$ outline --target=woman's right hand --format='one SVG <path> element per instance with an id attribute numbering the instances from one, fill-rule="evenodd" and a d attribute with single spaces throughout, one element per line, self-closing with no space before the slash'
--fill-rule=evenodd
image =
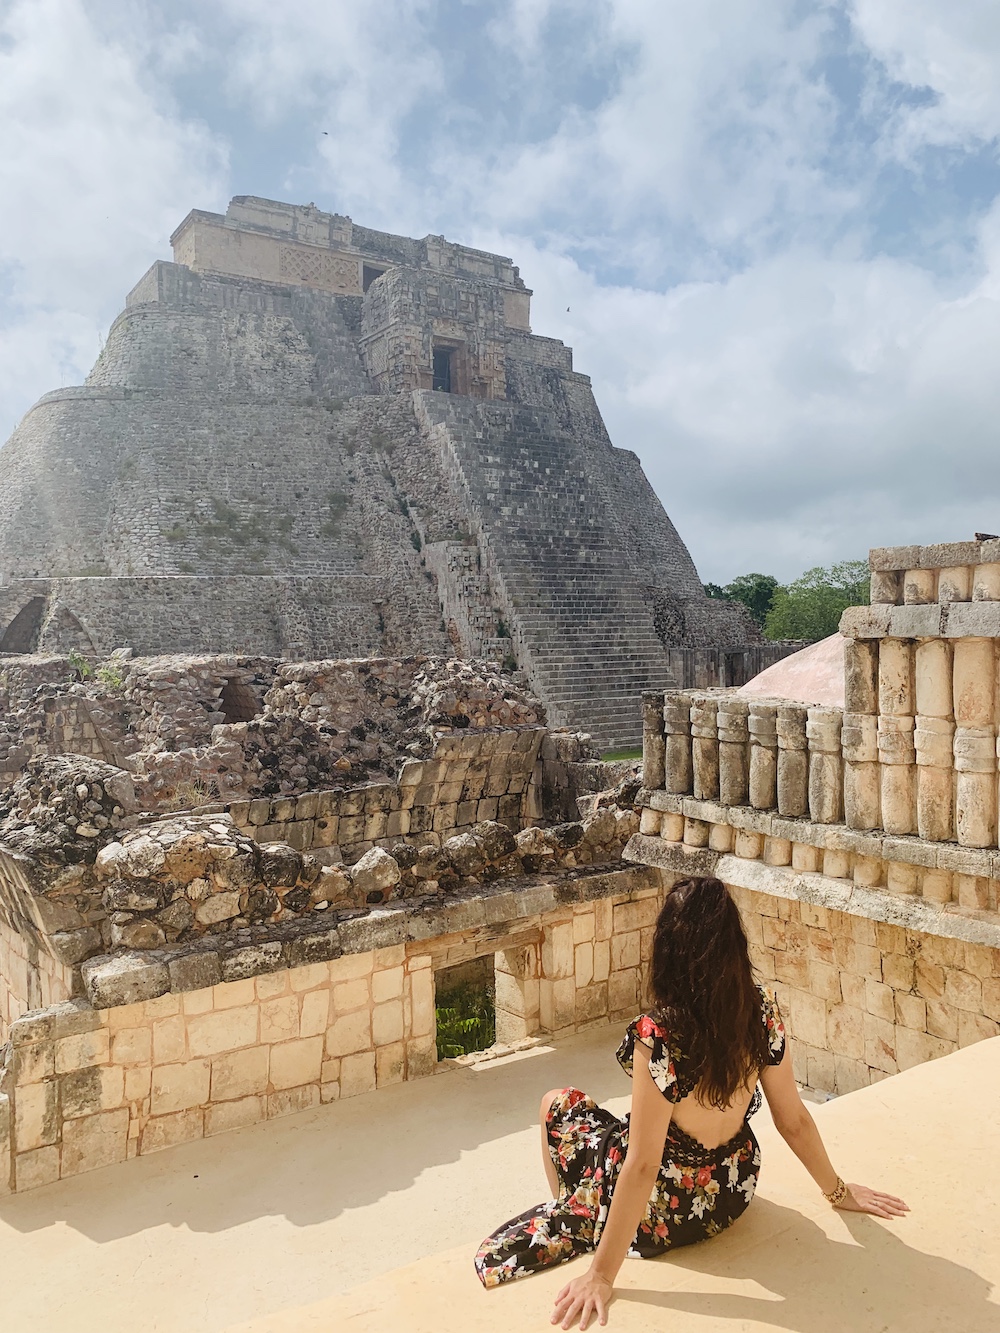
<path id="1" fill-rule="evenodd" d="M 863 1185 L 850 1183 L 848 1187 L 848 1191 L 843 1201 L 837 1206 L 839 1210 L 865 1213 L 889 1219 L 906 1214 L 910 1209 L 903 1200 L 895 1196 L 877 1191 Z"/>

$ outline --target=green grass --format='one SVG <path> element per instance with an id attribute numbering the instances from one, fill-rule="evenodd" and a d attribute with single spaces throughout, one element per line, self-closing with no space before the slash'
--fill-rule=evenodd
<path id="1" fill-rule="evenodd" d="M 495 1043 L 496 1029 L 494 994 L 493 987 L 468 983 L 454 989 L 440 999 L 436 1007 L 437 1027 L 437 1046 L 439 1059 L 453 1058 L 487 1049 Z"/>
<path id="2" fill-rule="evenodd" d="M 606 762 L 642 759 L 642 747 L 630 749 L 612 750 L 602 754 L 602 760 Z"/>

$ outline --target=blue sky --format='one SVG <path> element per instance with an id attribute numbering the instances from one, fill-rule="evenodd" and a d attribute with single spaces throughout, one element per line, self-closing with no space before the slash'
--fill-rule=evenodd
<path id="1" fill-rule="evenodd" d="M 265 0 L 0 0 L 0 439 L 42 391 L 83 379 L 127 290 L 155 258 L 170 256 L 166 237 L 191 206 L 221 210 L 232 193 L 262 194 L 346 212 L 362 223 L 416 236 L 432 232 L 511 255 L 534 291 L 533 328 L 574 345 L 577 368 L 590 374 L 615 444 L 634 449 L 708 580 L 757 569 L 790 578 L 808 566 L 864 554 L 870 545 L 953 539 L 1000 528 L 1000 159 L 1000 4 L 984 0 L 574 0 L 301 0 L 291 8 Z"/>

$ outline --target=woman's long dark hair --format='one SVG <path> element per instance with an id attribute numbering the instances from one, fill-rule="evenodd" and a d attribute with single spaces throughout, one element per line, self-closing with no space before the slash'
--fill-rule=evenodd
<path id="1" fill-rule="evenodd" d="M 651 988 L 656 1008 L 687 1056 L 701 1102 L 722 1109 L 728 1108 L 738 1090 L 751 1084 L 768 1060 L 768 1037 L 762 1014 L 761 995 L 754 979 L 747 941 L 738 909 L 722 882 L 714 878 L 689 878 L 678 883 L 668 895 L 657 920 L 652 953 Z"/>

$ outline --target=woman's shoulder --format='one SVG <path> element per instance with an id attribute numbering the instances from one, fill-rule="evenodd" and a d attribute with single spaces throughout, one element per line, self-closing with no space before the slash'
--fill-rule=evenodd
<path id="1" fill-rule="evenodd" d="M 665 1041 L 669 1039 L 669 1030 L 664 1020 L 659 1016 L 652 1013 L 644 1013 L 637 1016 L 631 1023 L 626 1031 L 626 1039 L 629 1033 L 644 1041 L 655 1039 Z"/>
<path id="2" fill-rule="evenodd" d="M 676 1102 L 690 1090 L 689 1082 L 682 1074 L 682 1053 L 676 1048 L 668 1025 L 661 1015 L 654 1013 L 642 1013 L 629 1024 L 616 1054 L 621 1067 L 631 1078 L 633 1074 L 635 1046 L 637 1040 L 649 1050 L 649 1069 L 654 1082 L 668 1100 Z"/>

